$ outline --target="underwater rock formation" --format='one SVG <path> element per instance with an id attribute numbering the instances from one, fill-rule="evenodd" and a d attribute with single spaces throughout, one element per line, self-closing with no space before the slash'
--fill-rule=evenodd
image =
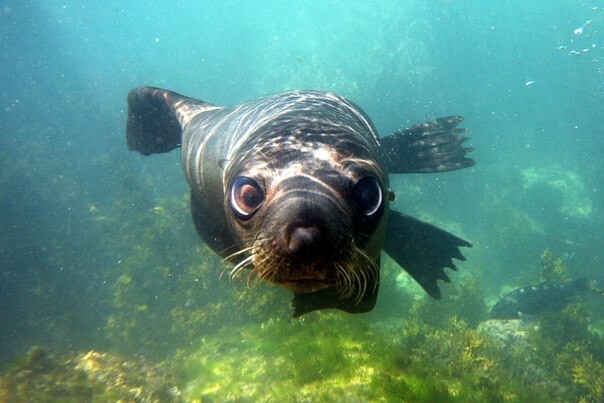
<path id="1" fill-rule="evenodd" d="M 539 189 L 545 187 L 558 193 L 560 200 L 560 204 L 559 209 L 560 213 L 567 215 L 573 218 L 587 218 L 591 215 L 593 207 L 591 199 L 581 177 L 574 172 L 558 168 L 549 169 L 532 167 L 522 170 L 523 187 L 525 191 L 534 188 Z"/>

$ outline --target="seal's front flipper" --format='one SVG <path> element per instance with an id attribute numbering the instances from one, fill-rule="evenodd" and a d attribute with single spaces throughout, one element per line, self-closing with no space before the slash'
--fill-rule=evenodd
<path id="1" fill-rule="evenodd" d="M 186 122 L 193 116 L 203 111 L 217 108 L 211 104 L 184 96 L 174 92 L 152 87 L 145 86 L 133 89 L 128 96 L 127 142 L 129 149 L 137 151 L 144 155 L 167 152 L 180 146 L 182 129 Z"/>
<path id="2" fill-rule="evenodd" d="M 328 288 L 310 293 L 299 294 L 295 293 L 292 301 L 292 305 L 294 309 L 293 317 L 298 317 L 316 310 L 328 309 L 332 308 L 341 310 L 350 313 L 363 313 L 371 311 L 375 306 L 377 298 L 379 284 L 372 283 L 367 285 L 366 291 L 360 301 L 353 297 L 342 298 L 335 288 Z"/>
<path id="3" fill-rule="evenodd" d="M 474 165 L 474 159 L 466 158 L 466 154 L 473 150 L 462 145 L 468 139 L 459 135 L 467 129 L 455 127 L 464 120 L 461 116 L 440 117 L 435 121 L 418 124 L 408 128 L 399 130 L 386 137 L 380 139 L 380 149 L 388 167 L 389 173 L 418 173 L 441 172 L 460 169 Z"/>
<path id="4" fill-rule="evenodd" d="M 440 290 L 437 285 L 437 280 L 440 279 L 446 282 L 451 282 L 444 270 L 445 266 L 457 270 L 452 259 L 465 260 L 458 247 L 471 247 L 470 243 L 430 224 L 426 223 L 404 214 L 390 210 L 389 217 L 389 226 L 384 247 L 384 251 L 391 257 L 414 278 L 431 297 L 440 299 Z"/>

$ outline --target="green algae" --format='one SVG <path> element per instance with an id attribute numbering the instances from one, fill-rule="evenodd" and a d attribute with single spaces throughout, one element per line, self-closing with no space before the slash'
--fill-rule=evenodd
<path id="1" fill-rule="evenodd" d="M 0 373 L 0 396 L 33 398 L 42 401 L 68 401 L 78 394 L 94 401 L 129 399 L 136 401 L 241 401 L 355 401 L 464 402 L 501 401 L 602 400 L 601 378 L 604 373 L 604 341 L 589 330 L 588 312 L 580 303 L 573 303 L 557 314 L 545 315 L 531 325 L 511 327 L 500 321 L 501 331 L 495 326 L 485 331 L 486 308 L 480 283 L 469 275 L 443 288 L 443 300 L 435 302 L 425 297 L 405 296 L 398 310 L 386 310 L 384 315 L 352 315 L 337 311 L 319 311 L 295 319 L 290 317 L 288 294 L 276 287 L 253 287 L 221 281 L 208 251 L 201 247 L 188 266 L 179 270 L 161 265 L 150 274 L 126 258 L 122 263 L 122 274 L 114 284 L 115 311 L 106 329 L 118 346 L 133 356 L 134 350 L 162 361 L 161 367 L 143 358 L 122 359 L 117 356 L 94 352 L 56 360 L 36 349 L 18 363 Z M 542 259 L 543 270 L 560 277 L 566 272 L 563 263 L 549 250 Z M 166 293 L 154 282 L 173 281 Z M 149 384 L 141 382 L 152 374 L 162 374 Z M 386 298 L 395 290 L 405 293 L 393 282 Z M 511 332 L 507 337 L 495 337 L 505 329 Z M 127 389 L 116 389 L 126 379 Z M 394 280 L 398 275 L 390 273 L 384 277 Z M 155 295 L 168 301 L 155 303 Z"/>
<path id="2" fill-rule="evenodd" d="M 127 401 L 136 402 L 182 402 L 180 391 L 168 373 L 158 366 L 141 357 L 130 360 L 124 359 L 116 355 L 91 351 L 70 357 L 57 357 L 36 346 L 31 348 L 24 356 L 9 365 L 0 374 L 0 402 L 91 402 Z"/>
<path id="3" fill-rule="evenodd" d="M 443 285 L 443 298 L 439 302 L 428 298 L 416 287 L 410 287 L 405 276 L 391 260 L 384 259 L 381 296 L 377 311 L 367 315 L 352 315 L 335 311 L 314 312 L 297 319 L 291 319 L 290 294 L 280 288 L 264 284 L 248 287 L 246 277 L 232 283 L 220 275 L 226 265 L 204 246 L 196 244 L 194 238 L 184 246 L 166 244 L 163 239 L 177 236 L 171 222 L 186 219 L 186 198 L 158 201 L 150 210 L 149 230 L 119 266 L 120 273 L 113 286 L 113 313 L 107 321 L 106 332 L 122 352 L 141 353 L 162 361 L 169 367 L 186 401 L 252 401 L 265 400 L 318 401 L 514 401 L 591 398 L 601 394 L 595 378 L 602 363 L 602 341 L 588 331 L 587 312 L 578 305 L 570 305 L 562 315 L 545 316 L 533 330 L 521 336 L 524 343 L 509 345 L 475 328 L 488 317 L 481 283 L 470 272 L 456 276 L 453 285 Z M 542 278 L 562 280 L 567 276 L 563 262 L 550 251 L 544 251 L 539 264 Z M 166 246 L 178 248 L 177 256 L 166 256 Z M 190 254 L 179 253 L 187 248 Z"/>
<path id="4" fill-rule="evenodd" d="M 491 345 L 489 339 L 478 334 L 463 321 L 453 318 L 445 329 L 435 329 L 417 322 L 407 327 L 400 321 L 371 324 L 337 313 L 318 314 L 310 321 L 273 321 L 261 327 L 240 329 L 240 333 L 222 332 L 215 337 L 203 339 L 194 351 L 180 351 L 173 363 L 176 375 L 183 385 L 183 396 L 190 401 L 250 401 L 278 399 L 293 401 L 339 401 L 343 399 L 355 401 L 462 401 L 509 400 L 510 396 L 517 396 L 518 400 L 528 396 L 548 396 L 544 391 L 532 390 L 507 377 L 497 359 L 501 352 Z"/>
<path id="5" fill-rule="evenodd" d="M 540 258 L 540 264 L 541 268 L 540 275 L 540 281 L 545 282 L 552 282 L 558 284 L 570 283 L 571 279 L 562 260 L 554 254 L 552 250 L 546 247 Z"/>
<path id="6" fill-rule="evenodd" d="M 190 224 L 187 196 L 152 200 L 135 218 L 145 231 L 126 226 L 102 205 L 88 205 L 89 215 L 108 218 L 93 220 L 94 225 L 118 227 L 124 234 L 105 242 L 122 251 L 129 247 L 115 266 L 110 267 L 112 312 L 108 315 L 102 332 L 112 344 L 112 348 L 130 356 L 141 354 L 164 363 L 170 370 L 184 401 L 247 401 L 270 400 L 310 401 L 490 401 L 602 400 L 603 340 L 589 330 L 589 312 L 580 304 L 571 304 L 560 314 L 544 316 L 519 345 L 504 345 L 475 329 L 486 317 L 485 296 L 480 282 L 465 270 L 455 276 L 453 285 L 443 285 L 443 299 L 438 301 L 427 298 L 391 260 L 384 259 L 379 306 L 384 307 L 368 315 L 351 315 L 340 312 L 316 312 L 297 319 L 290 318 L 289 293 L 279 288 L 261 284 L 248 288 L 246 277 L 232 283 L 220 275 L 226 265 L 198 240 Z M 6 369 L 0 379 L 3 396 L 16 397 L 19 383 L 14 383 L 17 372 L 35 379 L 55 380 L 56 388 L 31 386 L 43 381 L 26 383 L 31 396 L 47 402 L 57 395 L 65 401 L 76 395 L 119 399 L 109 386 L 90 379 L 83 369 L 68 368 L 55 364 L 69 361 L 61 359 L 46 364 L 42 359 L 29 373 Z M 534 266 L 540 266 L 542 279 L 568 281 L 563 261 L 548 249 Z M 137 236 L 129 235 L 135 229 Z"/>
<path id="7" fill-rule="evenodd" d="M 189 401 L 250 401 L 280 399 L 296 401 L 506 401 L 597 399 L 601 397 L 600 378 L 604 344 L 601 339 L 588 331 L 587 312 L 578 304 L 572 304 L 560 314 L 548 316 L 522 330 L 520 343 L 494 338 L 493 333 L 478 331 L 476 327 L 487 315 L 479 283 L 468 278 L 447 288 L 442 302 L 434 304 L 426 299 L 415 300 L 409 312 L 397 318 L 390 315 L 380 320 L 328 311 L 316 312 L 299 319 L 273 318 L 259 325 L 245 324 L 223 327 L 217 333 L 205 336 L 190 348 L 180 349 L 172 363 L 175 375 L 183 386 L 183 396 Z M 558 273 L 564 272 L 554 257 L 558 269 Z"/>
<path id="8" fill-rule="evenodd" d="M 220 276 L 230 266 L 219 258 L 206 246 L 200 243 L 190 224 L 187 197 L 158 199 L 140 219 L 148 223 L 147 229 L 136 242 L 129 254 L 119 261 L 117 266 L 109 271 L 119 273 L 112 287 L 112 301 L 113 311 L 106 319 L 105 333 L 122 353 L 140 353 L 163 360 L 181 346 L 186 345 L 200 337 L 214 332 L 222 326 L 226 317 L 230 324 L 251 323 L 260 323 L 276 315 L 289 316 L 289 294 L 280 288 L 261 284 L 248 285 L 245 278 L 232 282 L 228 281 L 228 275 Z M 189 232 L 190 237 L 182 237 Z"/>
<path id="9" fill-rule="evenodd" d="M 572 371 L 573 383 L 579 387 L 582 395 L 581 399 L 585 401 L 601 401 L 604 397 L 604 364 L 600 361 L 596 360 L 592 354 L 587 351 L 572 351 Z"/>
<path id="10" fill-rule="evenodd" d="M 443 384 L 390 371 L 392 354 L 397 345 L 395 337 L 386 341 L 379 337 L 380 333 L 373 326 L 337 313 L 316 314 L 309 320 L 270 321 L 262 326 L 254 328 L 247 327 L 239 334 L 222 333 L 211 340 L 204 338 L 196 353 L 181 351 L 175 364 L 180 370 L 177 374 L 186 386 L 183 394 L 191 400 L 250 401 L 276 398 L 294 401 L 382 400 L 387 401 L 395 396 L 410 400 L 421 400 L 446 396 L 446 389 Z"/>

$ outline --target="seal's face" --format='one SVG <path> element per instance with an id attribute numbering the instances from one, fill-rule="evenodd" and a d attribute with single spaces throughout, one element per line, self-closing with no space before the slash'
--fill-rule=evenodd
<path id="1" fill-rule="evenodd" d="M 383 241 L 383 236 L 388 199 L 387 179 L 378 162 L 372 158 L 363 142 L 336 142 L 326 136 L 323 141 L 317 141 L 316 136 L 302 133 L 273 137 L 269 142 L 257 142 L 248 152 L 253 153 L 256 158 L 242 158 L 230 166 L 225 180 L 226 212 L 233 230 L 239 237 L 240 250 L 233 255 L 243 258 L 231 273 L 234 277 L 246 268 L 251 268 L 250 273 L 299 293 L 313 292 L 328 287 L 336 287 L 342 296 L 362 297 L 368 285 L 378 284 L 379 256 Z M 283 155 L 283 150 L 288 150 L 288 155 Z"/>

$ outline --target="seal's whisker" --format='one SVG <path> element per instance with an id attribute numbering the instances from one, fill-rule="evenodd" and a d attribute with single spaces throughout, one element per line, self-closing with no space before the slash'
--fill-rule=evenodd
<path id="1" fill-rule="evenodd" d="M 342 285 L 341 283 L 340 291 L 345 298 L 350 291 L 353 283 L 353 282 L 348 270 L 342 264 L 338 264 L 337 266 L 338 268 L 338 272 L 343 281 Z"/>
<path id="2" fill-rule="evenodd" d="M 284 259 L 282 258 L 280 259 L 276 259 L 276 260 L 273 265 L 269 265 L 268 270 L 264 271 L 263 278 L 270 282 L 274 282 L 276 279 L 278 275 L 282 270 L 284 263 Z"/>
<path id="3" fill-rule="evenodd" d="M 370 275 L 370 279 L 374 283 L 372 292 L 375 292 L 377 288 L 379 279 L 379 267 L 375 260 L 370 257 L 365 251 L 355 246 L 355 250 L 357 257 L 359 256 L 363 258 L 367 264 L 365 267 L 368 269 L 366 273 Z"/>
<path id="4" fill-rule="evenodd" d="M 360 280 L 359 279 L 358 274 L 355 269 L 356 265 L 352 265 L 349 263 L 347 268 L 346 269 L 349 276 L 350 281 L 349 279 L 348 289 L 347 294 L 346 292 L 347 297 L 351 297 L 353 294 Z"/>
<path id="5" fill-rule="evenodd" d="M 221 271 L 220 272 L 219 276 L 219 280 L 223 280 L 222 279 L 224 275 L 227 271 L 231 271 L 235 268 L 228 266 L 230 265 L 223 265 L 223 267 Z M 239 263 L 241 263 L 240 261 Z M 230 278 L 230 275 L 229 276 Z"/>
<path id="6" fill-rule="evenodd" d="M 231 282 L 234 282 L 236 279 L 240 274 L 249 264 L 247 261 L 245 265 L 241 265 L 237 270 L 238 271 L 231 272 L 229 278 Z"/>
<path id="7" fill-rule="evenodd" d="M 222 270 L 221 270 L 218 279 L 219 277 L 219 281 L 221 281 L 224 274 L 229 268 L 225 266 L 223 266 Z"/>
<path id="8" fill-rule="evenodd" d="M 335 281 L 335 286 L 341 299 L 353 297 L 356 304 L 360 303 L 363 297 L 367 292 L 371 281 L 373 287 L 372 292 L 375 292 L 379 275 L 378 268 L 376 262 L 368 256 L 366 252 L 358 247 L 354 246 L 354 251 L 348 259 L 344 259 L 345 263 L 334 263 Z"/>
<path id="9" fill-rule="evenodd" d="M 345 298 L 346 291 L 351 287 L 349 287 L 350 281 L 346 270 L 341 264 L 337 263 L 335 265 L 336 276 L 335 274 L 336 289 L 340 295 Z"/>
<path id="10" fill-rule="evenodd" d="M 256 269 L 255 268 L 251 270 L 248 273 L 246 281 L 246 287 L 249 291 L 252 287 L 252 278 L 256 278 L 258 277 L 258 273 Z"/>
<path id="11" fill-rule="evenodd" d="M 236 265 L 231 271 L 229 275 L 230 280 L 232 281 L 253 261 L 253 255 L 250 255 Z"/>
<path id="12" fill-rule="evenodd" d="M 261 273 L 261 277 L 265 280 L 271 282 L 275 280 L 276 276 L 280 270 L 283 260 L 284 259 L 280 259 L 280 260 L 275 261 L 268 265 L 266 269 Z"/>
<path id="13" fill-rule="evenodd" d="M 363 295 L 366 288 L 366 277 L 363 270 L 361 265 L 357 261 L 352 270 L 355 274 L 357 281 L 353 290 L 355 291 L 354 298 L 355 303 L 358 303 Z"/>
<path id="14" fill-rule="evenodd" d="M 253 247 L 254 246 L 249 246 L 251 247 L 247 247 L 235 252 L 223 258 L 223 262 L 229 261 L 238 256 L 245 253 L 250 252 L 252 251 Z"/>
<path id="15" fill-rule="evenodd" d="M 359 302 L 363 294 L 366 287 L 366 279 L 363 274 L 363 270 L 359 270 L 359 266 L 360 265 L 356 264 L 352 267 L 351 271 L 354 275 L 355 283 L 351 290 L 351 296 L 354 291 L 357 291 L 354 299 L 356 304 Z"/>
<path id="16" fill-rule="evenodd" d="M 260 283 L 260 281 L 266 278 L 266 273 L 271 271 L 271 268 L 275 266 L 273 261 L 271 261 L 275 259 L 270 255 L 265 257 L 260 261 L 254 263 L 254 268 L 248 273 L 247 284 L 248 289 L 255 287 Z"/>
<path id="17" fill-rule="evenodd" d="M 342 288 L 342 282 L 340 274 L 339 275 L 340 270 L 336 265 L 335 270 L 336 268 L 335 275 L 335 286 L 336 290 L 338 290 Z"/>
<path id="18" fill-rule="evenodd" d="M 220 256 L 226 255 L 229 251 L 236 249 L 237 249 L 237 246 L 235 244 L 231 244 L 231 245 L 223 249 L 216 253 Z M 223 258 L 223 261 L 228 259 L 228 255 L 226 258 Z"/>
<path id="19" fill-rule="evenodd" d="M 238 255 L 246 251 L 249 248 L 244 248 L 244 249 L 237 251 L 234 253 L 223 258 L 222 261 L 222 269 L 220 272 L 219 276 L 219 280 L 222 280 L 222 278 L 225 272 L 231 269 L 233 269 L 228 265 L 225 263 L 230 260 L 233 256 Z"/>
<path id="20" fill-rule="evenodd" d="M 356 265 L 349 262 L 343 269 L 347 280 L 346 284 L 346 288 L 342 292 L 342 297 L 347 298 L 352 296 L 355 291 L 356 286 L 360 281 L 358 274 L 355 269 Z"/>
<path id="21" fill-rule="evenodd" d="M 339 291 L 344 298 L 349 296 L 352 289 L 353 284 L 353 280 L 349 271 L 346 267 L 341 264 L 337 264 L 338 273 L 343 280 L 341 287 L 340 286 Z"/>
<path id="22" fill-rule="evenodd" d="M 235 265 L 231 270 L 229 276 L 232 282 L 244 269 L 250 269 L 252 273 L 255 269 L 256 263 L 253 261 L 255 260 L 254 249 L 256 248 L 256 244 L 252 244 L 251 246 L 241 249 L 223 258 L 223 262 L 229 261 L 239 257 L 244 254 L 249 254 Z M 224 268 L 219 277 L 221 279 L 225 272 L 229 268 Z M 257 237 L 256 239 L 260 242 L 262 242 L 268 238 L 263 238 Z"/>
<path id="23" fill-rule="evenodd" d="M 250 246 L 243 248 L 228 255 L 223 258 L 223 262 L 232 260 L 234 258 L 243 254 L 250 252 L 253 254 L 253 251 L 257 242 L 264 242 L 264 241 L 269 238 L 259 238 L 259 235 Z M 229 249 L 228 247 L 227 250 Z"/>

